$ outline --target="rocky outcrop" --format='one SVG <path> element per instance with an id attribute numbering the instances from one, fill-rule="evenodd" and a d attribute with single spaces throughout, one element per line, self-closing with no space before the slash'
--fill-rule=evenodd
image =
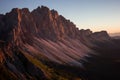
<path id="1" fill-rule="evenodd" d="M 93 32 L 89 29 L 86 30 L 82 29 L 80 31 L 80 35 L 87 36 L 91 35 L 92 33 Z"/>
<path id="2" fill-rule="evenodd" d="M 43 38 L 47 38 L 48 40 L 48 38 L 52 40 L 61 39 L 67 36 L 71 37 L 75 37 L 77 29 L 73 23 L 71 22 L 69 21 L 71 20 L 67 20 L 62 16 L 57 13 L 58 12 L 54 10 L 50 10 L 46 7 L 42 6 L 43 7 L 38 7 L 38 8 L 32 11 L 32 13 L 35 23 L 36 21 L 36 26 L 37 26 L 39 31 L 38 31 L 40 36 Z"/>
<path id="3" fill-rule="evenodd" d="M 100 40 L 101 41 L 106 40 L 110 40 L 111 39 L 107 32 L 106 31 L 102 31 L 100 32 L 96 32 L 90 35 L 90 37 L 94 39 L 99 41 Z"/>

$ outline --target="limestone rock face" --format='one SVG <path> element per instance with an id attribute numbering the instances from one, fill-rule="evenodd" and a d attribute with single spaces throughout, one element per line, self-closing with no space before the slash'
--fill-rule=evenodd
<path id="1" fill-rule="evenodd" d="M 97 40 L 97 39 L 102 41 L 103 40 L 110 40 L 110 37 L 106 31 L 99 31 L 101 32 L 96 32 L 90 35 L 92 38 Z"/>
<path id="2" fill-rule="evenodd" d="M 103 32 L 104 31 L 100 32 L 99 31 L 99 35 L 98 34 L 98 32 L 92 34 L 92 31 L 88 30 L 90 29 L 84 30 L 80 30 L 77 28 L 76 28 L 75 24 L 71 22 L 72 21 L 66 19 L 62 16 L 58 14 L 58 12 L 54 10 L 50 10 L 50 9 L 44 6 L 42 6 L 35 9 L 31 12 L 26 8 L 21 9 L 15 8 L 10 12 L 5 15 L 0 15 L 0 26 L 1 24 L 0 31 L 0 39 L 2 40 L 9 41 L 11 40 L 17 43 L 18 45 L 17 39 L 20 43 L 21 40 L 24 41 L 28 40 L 29 43 L 29 38 L 32 38 L 34 36 L 41 38 L 53 40 L 53 41 L 60 40 L 70 37 L 69 38 L 79 39 L 80 37 L 84 37 L 92 35 L 93 37 L 104 36 L 108 37 L 107 33 Z M 103 35 L 104 34 L 106 35 Z"/>
<path id="3" fill-rule="evenodd" d="M 44 6 L 42 6 L 37 8 L 30 12 L 29 9 L 25 8 L 21 9 L 17 8 L 12 9 L 11 12 L 7 13 L 4 15 L 0 14 L 0 62 L 5 65 L 6 69 L 9 69 L 7 70 L 14 73 L 10 73 L 18 78 L 16 79 L 26 80 L 30 79 L 31 80 L 45 80 L 46 75 L 49 76 L 51 75 L 51 71 L 48 75 L 44 69 L 49 70 L 51 69 L 46 69 L 46 66 L 47 61 L 55 62 L 55 63 L 59 64 L 79 66 L 82 67 L 82 65 L 79 60 L 89 53 L 93 53 L 90 47 L 94 44 L 90 41 L 94 41 L 94 40 L 99 42 L 105 40 L 109 40 L 110 38 L 106 31 L 97 32 L 93 33 L 90 29 L 84 30 L 79 30 L 74 23 L 69 20 L 65 19 L 61 14 L 60 16 L 56 10 L 51 10 Z M 2 67 L 4 67 L 3 64 Z M 43 62 L 44 64 L 41 63 Z"/>
<path id="4" fill-rule="evenodd" d="M 44 38 L 48 38 L 52 40 L 61 39 L 67 36 L 68 37 L 75 37 L 77 28 L 75 26 L 72 22 L 69 21 L 71 20 L 67 20 L 62 16 L 57 13 L 58 12 L 54 10 L 50 10 L 46 7 L 45 7 L 41 6 L 43 7 L 38 7 L 38 8 L 32 11 L 32 15 L 36 24 L 37 27 L 39 31 L 38 32 L 40 37 Z"/>

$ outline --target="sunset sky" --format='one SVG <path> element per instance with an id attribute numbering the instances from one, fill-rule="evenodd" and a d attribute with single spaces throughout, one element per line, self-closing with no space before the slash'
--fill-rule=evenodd
<path id="1" fill-rule="evenodd" d="M 98 31 L 105 30 L 109 32 L 107 33 L 115 33 L 120 32 L 120 0 L 0 0 L 0 14 L 5 14 L 5 13 L 10 11 L 11 9 L 16 7 L 20 8 L 27 7 L 31 11 L 39 6 L 43 5 L 49 7 L 50 9 L 54 9 L 58 11 L 58 13 L 62 15 L 66 18 L 69 19 L 76 24 L 77 27 L 79 27 L 79 29 L 88 29 L 88 28 L 92 30 L 93 31 Z"/>

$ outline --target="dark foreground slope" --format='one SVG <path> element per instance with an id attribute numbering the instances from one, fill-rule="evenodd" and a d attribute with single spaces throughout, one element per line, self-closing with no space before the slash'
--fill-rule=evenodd
<path id="1" fill-rule="evenodd" d="M 119 80 L 120 78 L 120 60 L 119 62 L 120 58 L 120 40 L 115 40 L 117 39 L 113 40 L 112 41 L 112 42 L 97 43 L 97 47 L 94 47 L 93 50 L 98 54 L 92 54 L 91 57 L 85 57 L 86 61 L 83 61 L 83 64 L 86 68 L 86 73 L 88 80 Z"/>
<path id="2" fill-rule="evenodd" d="M 71 21 L 66 19 L 62 16 L 57 13 L 57 11 L 53 10 L 49 10 L 49 8 L 42 6 L 41 6 L 31 12 L 26 8 L 20 9 L 16 8 L 12 9 L 12 11 L 4 15 L 0 15 L 0 72 L 0 79 L 3 80 L 19 80 L 17 79 L 24 80 L 81 80 L 79 79 L 86 80 L 100 80 L 104 78 L 106 79 L 119 77 L 118 69 L 119 65 L 119 46 L 120 44 L 118 44 L 119 40 L 115 41 L 110 38 L 106 31 L 97 32 L 93 33 L 89 29 L 87 30 L 79 30 Z M 114 69 L 111 72 L 111 74 L 107 71 Z M 115 75 L 111 76 L 113 73 Z M 113 68 L 113 64 L 115 65 Z"/>

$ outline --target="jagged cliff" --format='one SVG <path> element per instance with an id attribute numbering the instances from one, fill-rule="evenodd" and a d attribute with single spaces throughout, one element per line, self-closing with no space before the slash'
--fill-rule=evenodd
<path id="1" fill-rule="evenodd" d="M 44 67 L 43 69 L 43 64 L 52 62 L 58 64 L 63 65 L 76 66 L 82 68 L 83 68 L 83 66 L 80 60 L 83 59 L 84 56 L 88 56 L 89 53 L 94 53 L 94 52 L 91 48 L 96 45 L 92 43 L 99 42 L 110 41 L 111 39 L 107 33 L 106 31 L 98 32 L 93 33 L 93 32 L 88 29 L 89 30 L 79 30 L 74 23 L 69 20 L 65 19 L 62 15 L 59 15 L 57 11 L 53 10 L 49 10 L 49 8 L 42 6 L 41 6 L 31 12 L 26 8 L 21 9 L 17 8 L 12 9 L 12 11 L 4 15 L 0 15 L 0 57 L 1 61 L 5 66 L 1 65 L 2 69 L 3 67 L 7 68 L 9 72 L 15 79 L 20 78 L 21 80 L 26 79 L 39 79 L 46 80 L 46 78 L 51 79 L 52 79 L 51 71 L 45 72 L 49 68 Z M 63 75 L 62 78 L 64 78 Z"/>
<path id="2" fill-rule="evenodd" d="M 89 29 L 87 30 L 79 30 L 71 21 L 66 19 L 62 16 L 57 13 L 57 11 L 53 10 L 49 10 L 49 8 L 42 6 L 41 6 L 31 12 L 26 8 L 21 9 L 15 8 L 10 12 L 5 15 L 1 15 L 0 19 L 1 33 L 1 40 L 8 40 L 9 42 L 8 36 L 10 35 L 14 38 L 10 38 L 14 40 L 12 41 L 16 41 L 18 37 L 24 38 L 29 35 L 29 36 L 33 37 L 33 36 L 45 39 L 49 39 L 54 41 L 57 40 L 61 40 L 69 37 L 70 38 L 78 39 L 82 38 L 81 35 L 86 36 L 95 35 L 92 37 L 95 37 L 102 34 L 103 35 L 98 37 L 100 38 L 103 37 L 107 38 L 109 37 L 107 33 L 104 31 L 97 33 L 92 33 Z"/>

